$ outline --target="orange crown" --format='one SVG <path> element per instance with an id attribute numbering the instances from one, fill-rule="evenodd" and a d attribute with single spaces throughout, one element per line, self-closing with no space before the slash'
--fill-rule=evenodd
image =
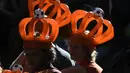
<path id="1" fill-rule="evenodd" d="M 96 45 L 104 43 L 110 40 L 114 37 L 114 29 L 111 23 L 109 23 L 111 22 L 107 20 L 97 16 L 93 13 L 91 12 L 87 12 L 83 10 L 76 10 L 76 11 L 72 13 L 72 17 L 71 24 L 72 33 L 76 35 L 76 34 L 81 35 L 85 38 L 89 39 L 90 41 L 91 39 L 92 45 L 93 43 L 96 47 Z M 97 24 L 96 23 L 95 27 L 88 31 L 91 31 L 87 34 L 83 33 L 87 30 L 88 25 L 90 25 L 90 22 L 94 20 L 96 20 Z M 80 22 L 79 29 L 77 26 L 79 18 L 80 19 L 82 19 L 81 24 Z M 108 27 L 107 28 L 107 30 L 103 32 L 104 26 Z M 84 42 L 82 41 L 84 40 L 80 41 L 80 43 Z"/>
<path id="2" fill-rule="evenodd" d="M 59 29 L 59 28 L 56 21 L 52 19 L 48 18 L 44 19 L 40 18 L 24 18 L 19 24 L 19 31 L 21 36 L 24 41 L 24 48 L 42 48 L 46 45 L 43 44 L 47 43 L 51 44 L 50 43 L 55 41 L 58 35 Z"/>
<path id="3" fill-rule="evenodd" d="M 15 71 L 7 70 L 3 70 L 3 72 L 1 73 L 22 73 L 22 72 L 18 70 L 19 71 Z"/>
<path id="4" fill-rule="evenodd" d="M 28 6 L 31 18 L 32 17 L 35 15 L 33 14 L 34 8 L 37 4 L 41 10 L 42 9 L 45 13 L 45 14 L 48 13 L 47 17 L 50 18 L 54 18 L 58 23 L 59 27 L 61 27 L 69 23 L 71 19 L 70 16 L 71 18 L 71 13 L 68 6 L 65 4 L 59 2 L 61 1 L 57 0 L 28 0 Z M 53 7 L 52 10 L 51 10 L 48 12 L 46 11 L 50 9 L 50 7 Z M 53 17 L 56 16 L 55 18 Z"/>

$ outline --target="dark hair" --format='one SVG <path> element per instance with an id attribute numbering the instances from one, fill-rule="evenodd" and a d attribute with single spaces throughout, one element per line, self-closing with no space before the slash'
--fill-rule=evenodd
<path id="1" fill-rule="evenodd" d="M 52 62 L 51 63 L 55 61 L 56 57 L 56 52 L 54 47 L 49 48 L 51 49 L 47 49 L 48 51 L 48 62 Z"/>
<path id="2" fill-rule="evenodd" d="M 42 58 L 41 62 L 39 63 L 41 63 L 39 67 L 46 69 L 51 68 L 52 68 L 51 64 L 55 61 L 56 57 L 56 52 L 54 47 L 52 47 L 48 49 L 43 49 L 43 53 L 42 54 L 46 56 L 46 58 Z"/>
<path id="3" fill-rule="evenodd" d="M 37 54 L 37 53 L 41 53 L 39 56 L 41 56 L 40 60 L 39 59 L 38 66 L 35 69 L 36 71 L 40 71 L 41 69 L 48 69 L 48 68 L 51 68 L 50 64 L 52 64 L 55 60 L 56 59 L 56 51 L 55 51 L 55 47 L 46 47 L 46 48 L 44 47 L 44 48 L 36 48 L 35 50 L 37 51 L 32 53 L 27 53 L 27 51 L 25 52 L 26 56 L 28 56 L 28 59 L 30 56 L 34 56 L 35 54 Z M 32 59 L 31 60 L 29 60 L 31 62 Z M 31 58 L 33 58 L 31 57 Z M 31 49 L 30 49 L 31 50 Z M 36 49 L 37 49 L 37 50 Z M 38 56 L 38 55 L 37 55 Z M 36 59 L 35 60 L 36 60 Z"/>

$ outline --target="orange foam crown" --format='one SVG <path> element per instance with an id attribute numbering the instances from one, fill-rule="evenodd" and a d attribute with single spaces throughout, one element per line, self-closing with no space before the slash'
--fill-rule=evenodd
<path id="1" fill-rule="evenodd" d="M 114 29 L 110 21 L 107 20 L 102 18 L 103 17 L 100 17 L 96 15 L 92 12 L 88 12 L 83 10 L 77 10 L 73 12 L 72 15 L 71 24 L 72 34 L 75 35 L 80 35 L 85 38 L 90 40 L 91 42 L 91 44 L 95 45 L 96 47 L 96 45 L 104 43 L 110 40 L 114 37 Z M 90 30 L 87 29 L 88 25 L 92 25 L 89 23 L 94 20 L 96 20 L 97 24 Z M 86 40 L 81 40 L 83 41 L 77 41 L 80 43 L 85 43 L 87 46 L 87 42 L 88 41 L 84 42 Z M 78 25 L 78 20 L 79 20 L 82 19 L 81 23 L 80 24 L 78 29 L 77 23 Z M 103 31 L 104 27 L 105 26 L 107 27 L 106 31 Z M 85 32 L 86 30 L 90 32 L 87 34 Z M 79 38 L 79 36 L 76 40 L 75 38 L 75 43 Z M 73 35 L 72 38 L 73 40 Z"/>
<path id="2" fill-rule="evenodd" d="M 45 13 L 45 14 L 48 13 L 47 15 L 48 18 L 54 18 L 57 22 L 59 26 L 60 27 L 61 27 L 69 23 L 71 19 L 71 13 L 68 6 L 65 4 L 59 2 L 61 1 L 57 0 L 28 0 L 28 7 L 30 14 L 31 18 L 32 17 L 35 15 L 33 14 L 34 8 L 37 4 L 41 10 L 42 9 Z M 48 12 L 46 11 L 49 10 L 51 6 L 52 7 L 53 6 L 52 10 L 51 10 Z M 55 18 L 53 17 L 56 16 Z"/>
<path id="3" fill-rule="evenodd" d="M 7 70 L 3 70 L 2 73 L 22 73 L 22 72 L 18 70 L 19 71 L 15 71 Z"/>
<path id="4" fill-rule="evenodd" d="M 52 19 L 48 18 L 42 19 L 44 18 L 24 18 L 19 24 L 19 31 L 21 36 L 24 41 L 24 48 L 42 48 L 46 45 L 43 44 L 47 43 L 50 44 L 50 43 L 55 41 L 58 35 L 59 29 L 59 28 L 56 21 Z M 41 24 L 40 26 L 38 25 Z"/>

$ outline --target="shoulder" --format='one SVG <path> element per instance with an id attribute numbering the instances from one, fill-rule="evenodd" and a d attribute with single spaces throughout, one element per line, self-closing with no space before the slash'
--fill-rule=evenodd
<path id="1" fill-rule="evenodd" d="M 71 67 L 64 69 L 60 72 L 65 73 L 86 73 L 86 70 L 84 68 L 80 67 Z"/>
<path id="2" fill-rule="evenodd" d="M 61 71 L 55 68 L 51 69 L 48 69 L 48 72 L 55 73 L 63 73 Z"/>
<path id="3" fill-rule="evenodd" d="M 91 65 L 88 66 L 88 71 L 91 73 L 91 72 L 94 73 L 102 73 L 103 70 L 97 63 L 93 62 L 89 64 Z"/>

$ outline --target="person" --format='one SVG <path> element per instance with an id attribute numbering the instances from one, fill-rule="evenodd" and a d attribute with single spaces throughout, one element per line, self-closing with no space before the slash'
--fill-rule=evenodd
<path id="1" fill-rule="evenodd" d="M 61 48 L 57 45 L 53 44 L 54 50 L 56 54 L 56 60 L 53 60 L 55 61 L 51 63 L 58 69 L 61 70 L 65 68 L 72 67 L 70 66 L 75 66 L 75 62 L 72 60 L 69 53 Z M 27 58 L 25 54 L 25 50 L 23 51 L 19 54 L 19 55 L 12 63 L 9 68 L 10 69 L 14 70 L 13 69 L 13 66 L 14 68 L 16 64 L 21 65 L 22 65 L 24 70 L 26 71 L 27 70 L 29 65 L 28 64 Z"/>
<path id="2" fill-rule="evenodd" d="M 62 70 L 62 73 L 75 73 L 76 69 L 74 69 L 78 67 L 82 72 L 81 68 L 82 69 L 86 71 L 85 73 L 101 73 L 103 72 L 103 68 L 96 63 L 96 58 L 98 53 L 97 53 L 96 49 L 97 45 L 103 44 L 104 43 L 110 40 L 114 37 L 114 29 L 111 23 L 107 20 L 102 18 L 102 17 L 97 15 L 92 12 L 87 12 L 83 10 L 77 10 L 73 12 L 71 22 L 71 28 L 72 32 L 70 37 L 68 39 L 68 48 L 71 55 L 71 58 L 76 61 L 77 67 L 72 67 L 65 69 Z M 104 27 L 105 25 L 107 28 L 107 29 L 103 31 Z M 96 22 L 97 23 L 91 23 L 94 19 Z M 91 27 L 91 30 L 89 26 L 92 26 L 93 24 L 93 27 Z M 77 21 L 82 20 L 79 22 Z M 76 72 L 79 73 L 81 72 Z"/>
<path id="3" fill-rule="evenodd" d="M 57 24 L 55 20 L 49 18 L 45 18 L 41 19 L 42 18 L 32 18 L 32 20 L 28 21 L 28 18 L 26 18 L 22 20 L 21 21 L 19 24 L 19 31 L 20 35 L 23 40 L 24 55 L 24 60 L 22 61 L 25 61 L 23 65 L 16 64 L 15 63 L 11 69 L 12 71 L 16 71 L 21 70 L 22 72 L 37 73 L 37 72 L 44 73 L 44 72 L 47 73 L 62 73 L 55 67 L 54 67 L 52 63 L 53 63 L 55 59 L 56 61 L 56 54 L 54 45 L 52 44 L 56 39 L 58 35 L 58 29 L 59 29 Z M 30 23 L 30 21 L 35 21 L 35 19 L 36 19 L 37 23 Z M 45 23 L 45 21 L 48 25 L 45 27 L 43 27 Z M 47 26 L 52 26 L 51 28 Z M 43 29 L 47 31 L 42 31 Z M 52 32 L 49 34 L 47 33 Z M 53 26 L 54 24 L 55 26 L 55 27 Z M 30 24 L 25 24 L 28 23 Z M 53 23 L 50 23 L 51 22 Z M 51 30 L 48 30 L 49 29 Z M 53 34 L 54 33 L 56 34 Z"/>
<path id="4" fill-rule="evenodd" d="M 32 41 L 32 40 L 30 41 L 24 40 L 24 59 L 26 59 L 24 65 L 22 65 L 23 67 L 23 72 L 27 72 L 31 73 L 38 72 L 48 72 L 55 73 L 53 72 L 60 73 L 61 73 L 57 68 L 53 66 L 52 62 L 56 59 L 56 54 L 54 46 L 50 41 L 50 43 L 46 43 L 38 41 Z M 18 64 L 14 64 L 11 69 L 13 71 L 17 71 L 17 69 L 18 69 L 20 68 L 17 68 L 21 66 Z M 35 36 L 37 37 L 40 35 Z"/>
<path id="5" fill-rule="evenodd" d="M 104 70 L 95 62 L 97 54 L 96 49 L 95 45 L 94 47 L 93 45 L 89 39 L 85 38 L 81 35 L 80 34 L 76 34 L 72 36 L 71 36 L 68 41 L 68 46 L 71 56 L 72 59 L 76 61 L 77 64 L 81 66 L 82 67 L 78 67 L 79 69 L 79 70 L 83 71 L 80 69 L 84 69 L 82 70 L 86 69 L 86 72 L 89 73 L 100 73 Z M 69 72 L 63 69 L 62 72 L 64 73 Z M 72 69 L 74 69 L 73 66 Z M 70 71 L 71 73 L 71 68 Z M 86 34 L 88 34 L 87 32 Z"/>
<path id="6" fill-rule="evenodd" d="M 68 52 L 61 48 L 60 49 L 61 45 L 57 45 L 57 41 L 61 40 L 59 39 L 56 40 L 52 43 L 56 43 L 52 45 L 56 46 L 55 47 L 55 49 L 57 56 L 56 54 L 57 59 L 53 62 L 53 65 L 59 69 L 60 70 L 61 70 L 70 66 L 76 65 L 75 64 L 73 60 L 71 60 L 70 55 Z M 25 51 L 24 51 L 22 52 L 21 52 L 19 56 L 17 58 L 12 64 L 10 67 L 10 70 L 15 64 L 19 64 L 23 66 L 25 64 L 26 60 L 26 55 L 24 55 Z M 44 14 L 44 13 L 44 11 L 39 8 L 36 7 L 36 9 L 34 8 L 35 9 L 34 12 L 34 18 L 41 18 L 42 16 L 43 19 L 46 18 Z M 40 26 L 41 22 L 36 23 L 39 25 L 37 26 L 35 27 L 43 27 L 41 26 Z M 37 31 L 42 31 L 42 29 L 41 28 L 37 28 Z M 35 32 L 37 34 L 40 32 Z M 40 13 L 43 13 L 43 14 L 39 14 Z M 60 29 L 58 32 L 61 31 Z M 38 13 L 39 15 L 37 16 Z M 56 23 L 55 21 L 54 23 Z M 57 38 L 59 38 L 58 36 Z"/>
<path id="7" fill-rule="evenodd" d="M 25 54 L 27 58 L 27 60 L 29 64 L 27 65 L 29 65 L 27 69 L 26 67 L 26 71 L 29 72 L 36 72 L 43 71 L 47 72 L 48 71 L 52 72 L 61 73 L 58 69 L 53 66 L 52 63 L 56 58 L 56 54 L 55 50 L 53 46 L 49 46 L 53 44 L 49 44 L 49 45 L 45 43 L 44 47 L 45 46 L 47 47 L 43 49 L 44 48 L 38 49 L 24 49 Z"/>

